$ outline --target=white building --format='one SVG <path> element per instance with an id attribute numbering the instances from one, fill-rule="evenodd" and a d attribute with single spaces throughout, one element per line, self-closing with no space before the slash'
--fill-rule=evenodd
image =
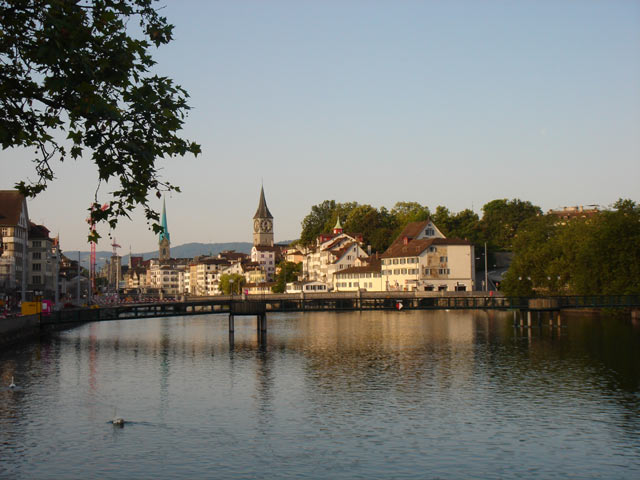
<path id="1" fill-rule="evenodd" d="M 473 244 L 464 239 L 447 239 L 430 220 L 408 224 L 391 246 L 382 255 L 381 273 L 386 290 L 415 291 L 470 291 L 474 289 L 475 268 Z"/>
<path id="2" fill-rule="evenodd" d="M 362 236 L 344 233 L 339 220 L 339 218 L 332 234 L 323 234 L 317 238 L 315 246 L 307 249 L 303 263 L 303 278 L 308 281 L 318 281 L 328 285 L 329 289 L 333 288 L 334 274 L 340 271 L 356 266 L 358 259 L 367 258 L 368 254 L 362 247 Z"/>

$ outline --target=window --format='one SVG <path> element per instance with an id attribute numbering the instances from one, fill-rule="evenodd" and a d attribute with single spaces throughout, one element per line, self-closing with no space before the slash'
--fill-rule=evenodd
<path id="1" fill-rule="evenodd" d="M 35 275 L 33 276 L 32 277 L 32 283 L 36 285 L 41 284 L 41 276 L 39 275 Z"/>
<path id="2" fill-rule="evenodd" d="M 393 259 L 393 264 L 398 264 L 398 259 L 396 258 Z"/>
<path id="3" fill-rule="evenodd" d="M 406 259 L 405 258 L 401 258 L 403 259 L 400 259 L 400 264 L 404 264 L 406 263 Z"/>
<path id="4" fill-rule="evenodd" d="M 393 271 L 395 275 L 398 275 L 400 273 L 400 269 L 394 269 Z"/>
<path id="5" fill-rule="evenodd" d="M 401 274 L 405 275 L 407 274 L 407 270 L 408 269 L 404 268 L 402 269 L 401 270 Z"/>
<path id="6" fill-rule="evenodd" d="M 435 231 L 432 227 L 428 227 L 426 230 L 426 235 L 429 236 L 433 236 L 435 235 Z"/>
<path id="7" fill-rule="evenodd" d="M 433 246 L 429 247 L 429 252 L 434 253 L 432 252 L 437 252 L 437 247 Z"/>
<path id="8" fill-rule="evenodd" d="M 448 262 L 448 257 L 446 256 L 440 256 L 440 263 L 444 263 Z"/>
<path id="9" fill-rule="evenodd" d="M 32 252 L 32 259 L 41 259 L 41 252 Z"/>
<path id="10" fill-rule="evenodd" d="M 32 270 L 35 271 L 41 271 L 41 264 L 39 263 L 34 263 L 32 266 Z"/>

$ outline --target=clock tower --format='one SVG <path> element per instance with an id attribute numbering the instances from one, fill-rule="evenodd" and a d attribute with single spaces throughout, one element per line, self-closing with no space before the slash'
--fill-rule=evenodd
<path id="1" fill-rule="evenodd" d="M 273 222 L 273 217 L 270 212 L 265 201 L 264 190 L 262 187 L 259 202 L 258 208 L 253 218 L 253 242 L 254 246 L 267 246 L 271 247 L 274 245 Z"/>

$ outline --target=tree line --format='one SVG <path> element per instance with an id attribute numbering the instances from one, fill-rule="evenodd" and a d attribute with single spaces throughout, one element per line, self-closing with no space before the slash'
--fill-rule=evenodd
<path id="1" fill-rule="evenodd" d="M 496 199 L 482 206 L 482 219 L 469 208 L 453 214 L 446 206 L 438 206 L 433 214 L 428 207 L 416 202 L 398 202 L 390 210 L 384 207 L 378 209 L 370 205 L 353 202 L 339 203 L 332 200 L 327 200 L 317 205 L 312 206 L 311 211 L 303 220 L 300 241 L 303 245 L 311 245 L 319 234 L 331 232 L 339 217 L 345 231 L 363 234 L 364 243 L 371 246 L 374 252 L 383 253 L 408 223 L 431 219 L 444 235 L 451 238 L 464 238 L 477 245 L 487 242 L 492 250 L 510 250 L 519 225 L 525 220 L 542 214 L 541 209 L 530 202 L 517 199 Z"/>
<path id="2" fill-rule="evenodd" d="M 519 199 L 496 199 L 482 206 L 482 217 L 469 209 L 454 213 L 444 206 L 437 206 L 433 214 L 428 207 L 416 202 L 398 202 L 390 209 L 352 202 L 343 203 L 327 200 L 311 208 L 311 212 L 302 220 L 301 245 L 311 245 L 320 233 L 330 233 L 339 217 L 345 232 L 360 233 L 366 245 L 371 245 L 373 252 L 383 253 L 408 223 L 431 219 L 447 238 L 463 238 L 474 244 L 478 252 L 487 242 L 490 260 L 494 251 L 513 251 L 513 261 L 499 288 L 507 295 L 577 295 L 640 294 L 640 206 L 632 200 L 620 199 L 610 208 L 588 217 L 565 220 L 554 214 L 543 215 L 540 207 Z M 482 261 L 477 260 L 476 268 L 483 269 Z"/>

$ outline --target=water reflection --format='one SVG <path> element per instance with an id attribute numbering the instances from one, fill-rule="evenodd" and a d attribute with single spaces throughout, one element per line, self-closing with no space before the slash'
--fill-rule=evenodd
<path id="1" fill-rule="evenodd" d="M 549 478 L 607 476 L 633 479 L 640 471 L 640 331 L 629 322 L 605 318 L 565 318 L 564 328 L 514 328 L 511 314 L 476 312 L 357 312 L 334 314 L 287 314 L 269 316 L 269 336 L 259 337 L 254 318 L 237 318 L 233 338 L 229 337 L 226 315 L 169 318 L 89 324 L 1 354 L 0 377 L 6 386 L 12 374 L 20 385 L 20 391 L 0 390 L 0 475 L 29 478 L 46 476 L 172 478 L 183 475 L 210 477 L 213 464 L 217 478 L 280 476 L 337 478 L 406 476 L 413 477 Z M 116 431 L 103 428 L 116 411 L 131 423 Z M 110 460 L 115 455 L 121 460 L 117 467 Z M 76 460 L 90 456 L 90 465 Z M 316 465 L 325 465 L 321 475 Z"/>

